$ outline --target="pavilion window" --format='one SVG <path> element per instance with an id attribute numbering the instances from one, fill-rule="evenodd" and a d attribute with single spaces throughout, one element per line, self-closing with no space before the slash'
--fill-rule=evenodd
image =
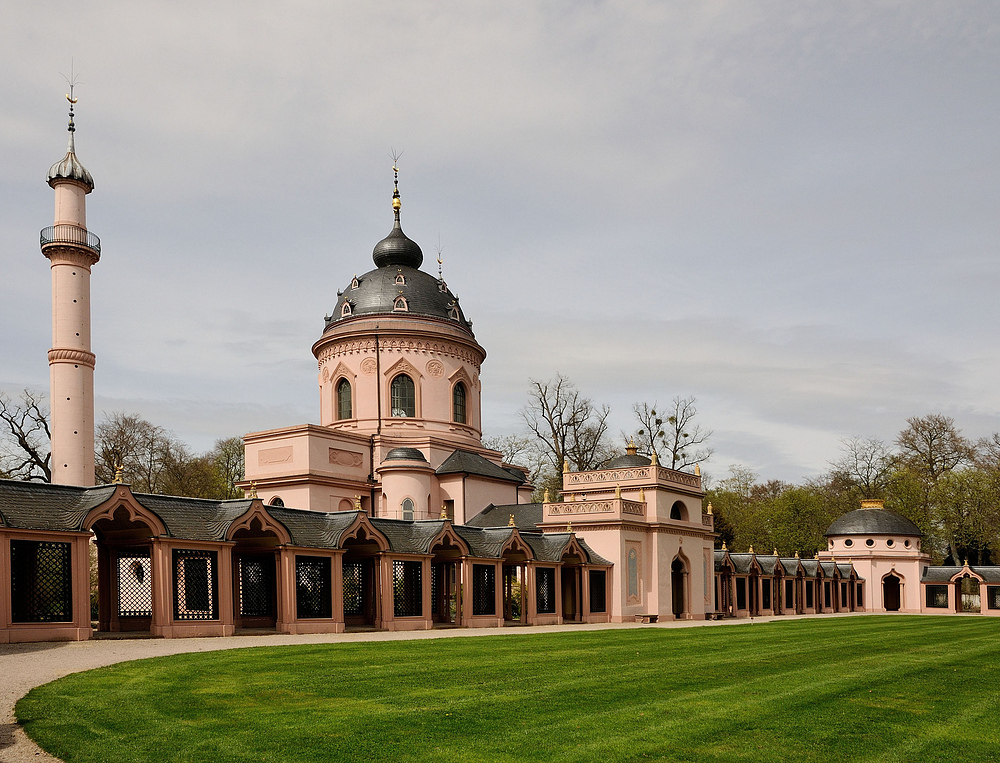
<path id="1" fill-rule="evenodd" d="M 948 608 L 948 585 L 925 585 L 926 606 L 929 608 Z"/>
<path id="2" fill-rule="evenodd" d="M 10 540 L 12 622 L 72 622 L 72 586 L 71 547 L 70 543 L 17 540 Z"/>
<path id="3" fill-rule="evenodd" d="M 396 417 L 415 417 L 415 386 L 413 381 L 407 374 L 399 374 L 391 381 L 391 416 Z"/>
<path id="4" fill-rule="evenodd" d="M 806 607 L 810 608 L 814 607 L 814 581 L 806 581 L 805 585 L 806 601 Z"/>
<path id="5" fill-rule="evenodd" d="M 332 618 L 332 608 L 331 561 L 330 557 L 295 556 L 296 581 L 296 615 L 298 619 L 311 618 Z"/>
<path id="6" fill-rule="evenodd" d="M 841 582 L 841 605 L 846 605 L 848 602 L 848 582 Z"/>
<path id="7" fill-rule="evenodd" d="M 218 620 L 217 581 L 217 552 L 210 551 L 173 549 L 174 602 L 174 617 L 178 620 Z"/>
<path id="8" fill-rule="evenodd" d="M 823 588 L 823 595 L 824 607 L 828 608 L 831 607 L 832 597 L 831 583 L 828 581 L 824 581 Z"/>
<path id="9" fill-rule="evenodd" d="M 411 521 L 414 519 L 414 504 L 413 499 L 407 498 L 402 501 L 402 520 Z"/>
<path id="10" fill-rule="evenodd" d="M 785 608 L 794 608 L 794 580 L 787 580 L 785 583 Z"/>
<path id="11" fill-rule="evenodd" d="M 395 617 L 418 617 L 422 615 L 422 563 L 418 561 L 405 561 L 395 560 L 393 564 L 393 581 L 394 613 Z"/>
<path id="12" fill-rule="evenodd" d="M 346 379 L 341 379 L 338 383 L 336 388 L 337 408 L 337 416 L 338 420 L 344 420 L 353 418 L 352 395 L 352 390 L 350 382 Z"/>
<path id="13" fill-rule="evenodd" d="M 1000 586 L 987 586 L 987 608 L 993 610 L 1000 609 Z"/>
<path id="14" fill-rule="evenodd" d="M 771 609 L 772 587 L 772 581 L 769 579 L 764 579 L 762 583 L 762 600 L 761 604 L 763 609 Z"/>
<path id="15" fill-rule="evenodd" d="M 742 577 L 736 579 L 736 603 L 737 609 L 742 610 L 747 609 L 747 579 Z"/>
<path id="16" fill-rule="evenodd" d="M 858 583 L 856 593 L 856 605 L 859 609 L 864 606 L 864 601 L 863 592 L 864 588 L 862 583 Z"/>
<path id="17" fill-rule="evenodd" d="M 606 612 L 606 570 L 589 570 L 589 577 L 590 599 L 590 613 L 602 613 Z"/>
<path id="18" fill-rule="evenodd" d="M 484 565 L 474 564 L 472 577 L 473 593 L 473 615 L 496 615 L 496 587 L 495 582 L 496 570 L 494 565 Z"/>
<path id="19" fill-rule="evenodd" d="M 536 568 L 536 611 L 540 614 L 548 614 L 556 612 L 555 588 L 555 568 Z"/>
<path id="20" fill-rule="evenodd" d="M 460 381 L 455 384 L 453 390 L 453 421 L 457 423 L 463 424 L 467 423 L 466 402 L 467 395 L 465 385 Z"/>

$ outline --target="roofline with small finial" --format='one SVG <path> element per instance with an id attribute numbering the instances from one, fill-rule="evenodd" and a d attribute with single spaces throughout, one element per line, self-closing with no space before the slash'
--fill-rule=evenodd
<path id="1" fill-rule="evenodd" d="M 83 186 L 88 194 L 94 189 L 94 180 L 89 171 L 84 167 L 75 154 L 75 117 L 74 108 L 78 100 L 74 93 L 76 83 L 74 79 L 69 81 L 70 92 L 65 96 L 70 105 L 69 114 L 67 151 L 64 157 L 50 167 L 47 177 L 47 183 L 53 188 L 59 181 L 70 181 L 78 183 Z"/>

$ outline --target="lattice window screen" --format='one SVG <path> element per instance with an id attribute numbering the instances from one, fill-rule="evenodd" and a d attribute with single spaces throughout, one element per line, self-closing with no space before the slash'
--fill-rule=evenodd
<path id="1" fill-rule="evenodd" d="M 555 585 L 555 568 L 536 568 L 536 611 L 539 613 L 556 613 Z"/>
<path id="2" fill-rule="evenodd" d="M 496 615 L 496 570 L 494 565 L 473 565 L 473 615 Z"/>
<path id="3" fill-rule="evenodd" d="M 218 619 L 217 585 L 217 553 L 212 551 L 173 549 L 174 598 L 175 620 L 211 620 Z"/>
<path id="4" fill-rule="evenodd" d="M 331 559 L 327 557 L 296 556 L 296 597 L 298 618 L 332 618 L 331 585 Z"/>
<path id="5" fill-rule="evenodd" d="M 362 562 L 343 562 L 343 604 L 345 616 L 364 616 L 364 601 L 363 597 L 364 591 L 364 567 Z"/>
<path id="6" fill-rule="evenodd" d="M 152 617 L 152 586 L 150 549 L 124 549 L 118 552 L 118 617 Z"/>
<path id="7" fill-rule="evenodd" d="M 396 617 L 416 617 L 422 615 L 422 583 L 421 579 L 422 563 L 417 561 L 403 561 L 395 560 L 393 564 L 394 613 Z"/>
<path id="8" fill-rule="evenodd" d="M 11 578 L 12 618 L 14 622 L 72 622 L 72 593 L 71 548 L 70 543 L 12 540 L 10 544 L 11 556 Z"/>

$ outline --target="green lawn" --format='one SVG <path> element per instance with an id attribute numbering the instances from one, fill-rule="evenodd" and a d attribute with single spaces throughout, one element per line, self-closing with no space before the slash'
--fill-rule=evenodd
<path id="1" fill-rule="evenodd" d="M 637 760 L 716 761 L 1000 761 L 1000 619 L 871 616 L 673 630 L 656 629 L 244 649 L 135 661 L 68 677 L 36 689 L 17 704 L 17 716 L 38 744 L 67 761 L 524 761 L 614 761 Z"/>

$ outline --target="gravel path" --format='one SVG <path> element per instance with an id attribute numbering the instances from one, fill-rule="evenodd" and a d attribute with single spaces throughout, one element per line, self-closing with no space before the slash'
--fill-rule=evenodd
<path id="1" fill-rule="evenodd" d="M 371 641 L 397 641 L 452 637 L 509 636 L 570 631 L 698 627 L 798 619 L 795 615 L 779 617 L 714 621 L 679 621 L 653 625 L 613 624 L 547 626 L 392 632 L 367 632 L 294 636 L 273 634 L 269 635 L 179 639 L 105 639 L 74 642 L 56 642 L 0 645 L 0 761 L 7 763 L 45 762 L 60 763 L 58 759 L 45 753 L 27 737 L 14 718 L 14 704 L 32 688 L 69 674 L 130 660 L 184 653 L 213 651 L 260 646 Z M 818 617 L 857 616 L 862 613 L 838 615 L 823 615 Z"/>

